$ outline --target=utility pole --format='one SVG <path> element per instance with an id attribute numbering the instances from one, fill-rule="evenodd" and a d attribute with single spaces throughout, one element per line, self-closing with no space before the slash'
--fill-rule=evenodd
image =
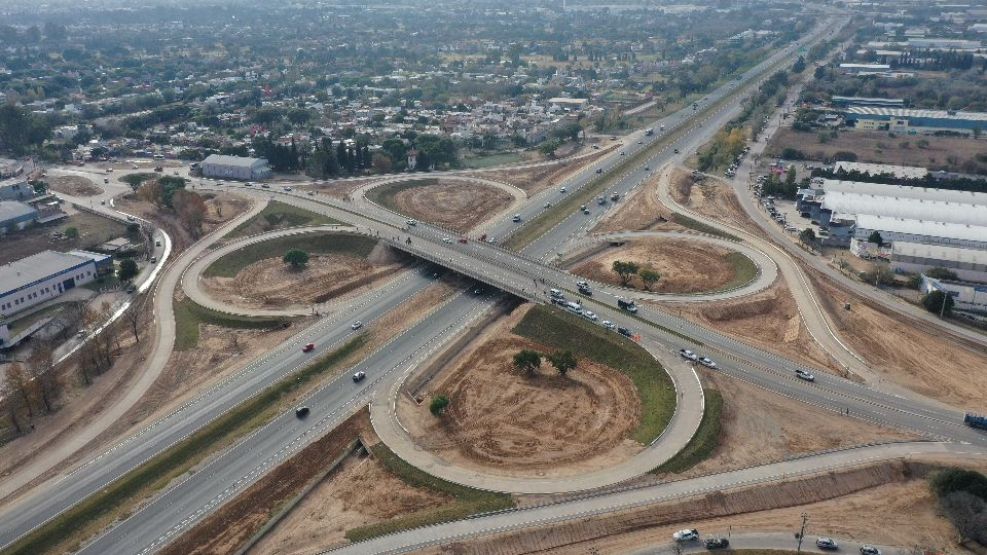
<path id="1" fill-rule="evenodd" d="M 803 540 L 808 517 L 807 513 L 803 512 L 801 515 L 802 520 L 801 529 L 798 535 L 798 539 L 797 546 L 796 555 L 800 555 L 801 547 Z"/>

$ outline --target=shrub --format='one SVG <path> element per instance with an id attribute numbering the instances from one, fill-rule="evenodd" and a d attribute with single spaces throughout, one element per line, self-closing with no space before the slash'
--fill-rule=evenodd
<path id="1" fill-rule="evenodd" d="M 430 412 L 437 417 L 441 416 L 445 411 L 450 403 L 449 399 L 443 395 L 439 395 L 432 398 L 429 407 Z"/>

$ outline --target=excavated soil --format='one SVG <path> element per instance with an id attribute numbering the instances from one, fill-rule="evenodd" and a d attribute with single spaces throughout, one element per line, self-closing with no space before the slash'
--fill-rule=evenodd
<path id="1" fill-rule="evenodd" d="M 974 345 L 966 345 L 923 323 L 889 311 L 870 301 L 849 293 L 835 286 L 827 279 L 811 274 L 814 285 L 823 293 L 820 297 L 835 321 L 840 336 L 878 372 L 891 381 L 923 395 L 975 412 L 987 412 L 987 400 L 982 393 L 987 389 L 987 352 Z M 844 308 L 844 303 L 850 303 L 850 311 Z"/>
<path id="2" fill-rule="evenodd" d="M 345 534 L 346 530 L 371 524 L 409 513 L 438 507 L 452 500 L 448 496 L 424 489 L 412 487 L 386 470 L 374 459 L 353 457 L 342 465 L 338 472 L 315 488 L 272 532 L 249 551 L 250 555 L 295 555 L 310 554 L 333 545 L 346 543 Z"/>
<path id="3" fill-rule="evenodd" d="M 424 402 L 419 406 L 405 396 L 399 404 L 399 416 L 417 443 L 450 463 L 499 474 L 540 476 L 576 474 L 614 464 L 639 452 L 643 446 L 626 438 L 639 421 L 640 403 L 631 379 L 613 369 L 584 360 L 563 378 L 546 360 L 533 375 L 524 375 L 512 366 L 512 356 L 523 348 L 545 353 L 551 350 L 508 332 L 523 315 L 523 310 L 517 310 L 493 326 L 447 366 L 431 385 L 425 400 L 436 394 L 446 395 L 452 403 L 441 419 L 433 418 Z"/>
<path id="4" fill-rule="evenodd" d="M 611 212 L 593 228 L 592 233 L 607 233 L 637 231 L 690 231 L 686 228 L 670 220 L 672 211 L 661 202 L 657 195 L 657 188 L 660 178 L 656 176 L 639 188 L 628 197 L 620 202 L 616 211 Z"/>
<path id="5" fill-rule="evenodd" d="M 71 175 L 65 176 L 50 176 L 45 179 L 52 191 L 69 195 L 83 197 L 99 195 L 103 192 L 102 188 L 96 185 L 89 179 L 84 177 Z"/>
<path id="6" fill-rule="evenodd" d="M 662 276 L 651 290 L 663 293 L 698 293 L 718 290 L 735 279 L 737 271 L 726 256 L 732 252 L 719 246 L 680 239 L 647 238 L 629 242 L 623 246 L 609 248 L 581 262 L 572 269 L 573 273 L 593 280 L 618 286 L 622 285 L 620 278 L 612 269 L 613 262 L 618 260 L 636 262 L 643 268 L 651 267 Z M 627 285 L 633 288 L 644 289 L 644 285 L 638 276 L 634 276 Z"/>
<path id="7" fill-rule="evenodd" d="M 395 263 L 379 265 L 358 257 L 340 254 L 311 256 L 307 265 L 301 269 L 293 269 L 279 258 L 264 259 L 246 267 L 233 278 L 215 277 L 203 278 L 202 283 L 212 297 L 237 306 L 253 308 L 284 308 L 328 301 L 345 295 L 367 290 L 375 284 L 394 275 L 403 266 Z"/>
<path id="8" fill-rule="evenodd" d="M 758 235 L 762 233 L 757 224 L 749 218 L 737 198 L 730 185 L 719 179 L 707 176 L 692 177 L 691 173 L 677 167 L 672 173 L 669 193 L 675 201 L 705 216 L 726 224 L 734 226 Z"/>
<path id="9" fill-rule="evenodd" d="M 803 323 L 794 299 L 784 282 L 777 282 L 771 288 L 748 297 L 712 303 L 669 303 L 665 304 L 657 303 L 664 310 L 716 330 L 765 350 L 778 353 L 808 365 L 825 368 L 838 374 L 841 370 L 835 361 L 818 346 Z"/>
<path id="10" fill-rule="evenodd" d="M 493 215 L 509 207 L 513 201 L 513 197 L 505 191 L 492 187 L 469 182 L 458 182 L 442 181 L 401 190 L 389 196 L 388 205 L 392 206 L 397 212 L 419 220 L 430 222 L 461 233 L 467 232 Z"/>

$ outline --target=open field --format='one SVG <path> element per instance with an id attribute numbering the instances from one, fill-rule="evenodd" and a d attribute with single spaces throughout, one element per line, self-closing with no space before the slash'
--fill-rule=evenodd
<path id="1" fill-rule="evenodd" d="M 225 314 L 201 306 L 188 299 L 182 299 L 174 304 L 176 327 L 175 350 L 180 351 L 192 349 L 198 344 L 200 336 L 200 326 L 210 324 L 233 329 L 273 329 L 289 323 L 288 319 L 265 318 L 255 318 Z"/>
<path id="2" fill-rule="evenodd" d="M 300 208 L 277 201 L 271 201 L 261 212 L 249 220 L 239 225 L 227 235 L 227 239 L 231 239 L 279 229 L 309 225 L 327 225 L 339 223 L 325 216 Z"/>
<path id="3" fill-rule="evenodd" d="M 838 332 L 851 347 L 869 362 L 871 367 L 886 379 L 929 397 L 976 412 L 987 412 L 987 400 L 980 392 L 987 391 L 987 373 L 973 370 L 987 368 L 987 353 L 976 346 L 960 344 L 928 325 L 911 320 L 833 285 L 829 280 L 810 274 L 815 285 L 822 293 L 823 304 L 836 322 Z M 843 309 L 844 303 L 850 303 L 850 310 Z"/>
<path id="4" fill-rule="evenodd" d="M 507 165 L 514 165 L 536 160 L 541 156 L 536 152 L 531 153 L 523 152 L 502 152 L 504 153 L 485 154 L 478 154 L 471 156 L 464 156 L 460 161 L 460 167 L 467 169 L 481 169 L 498 166 Z"/>
<path id="5" fill-rule="evenodd" d="M 267 241 L 251 244 L 218 259 L 205 270 L 203 275 L 207 277 L 222 277 L 231 278 L 252 264 L 270 258 L 274 255 L 280 258 L 287 250 L 298 249 L 303 250 L 312 255 L 343 254 L 358 258 L 366 258 L 373 250 L 377 243 L 374 239 L 362 236 L 343 233 L 308 233 L 275 238 Z"/>
<path id="6" fill-rule="evenodd" d="M 450 464 L 515 475 L 545 476 L 579 473 L 602 468 L 636 454 L 643 446 L 626 438 L 639 426 L 641 406 L 633 383 L 627 376 L 612 368 L 581 357 L 577 368 L 562 377 L 546 360 L 531 374 L 521 373 L 512 363 L 513 355 L 523 349 L 549 354 L 553 349 L 510 332 L 526 316 L 528 306 L 517 309 L 488 328 L 447 365 L 428 386 L 428 393 L 419 395 L 425 401 L 418 405 L 405 395 L 400 401 L 399 416 L 418 446 L 433 452 Z M 440 419 L 428 411 L 428 399 L 439 394 L 447 396 L 452 403 Z"/>
<path id="7" fill-rule="evenodd" d="M 580 262 L 572 269 L 573 273 L 593 280 L 618 286 L 622 284 L 620 277 L 611 268 L 615 261 L 634 262 L 645 268 L 656 270 L 662 277 L 651 289 L 660 293 L 701 293 L 729 289 L 748 283 L 757 276 L 757 267 L 746 256 L 715 245 L 683 239 L 641 238 L 619 247 L 611 247 Z M 628 283 L 629 288 L 644 289 L 644 285 L 639 276 L 634 276 Z"/>
<path id="8" fill-rule="evenodd" d="M 66 175 L 64 176 L 48 176 L 45 179 L 52 191 L 69 195 L 82 197 L 98 195 L 103 192 L 103 189 L 95 184 L 92 180 L 84 177 L 73 175 Z"/>
<path id="9" fill-rule="evenodd" d="M 737 227 L 749 232 L 757 234 L 761 233 L 759 226 L 747 216 L 730 185 L 717 178 L 701 176 L 697 180 L 685 169 L 677 168 L 670 173 L 669 193 L 675 201 L 703 215 L 723 223 Z"/>
<path id="10" fill-rule="evenodd" d="M 686 227 L 672 221 L 673 212 L 658 199 L 656 188 L 660 177 L 656 175 L 626 198 L 621 200 L 616 211 L 612 211 L 593 228 L 593 233 L 605 233 L 639 231 L 686 231 Z"/>
<path id="11" fill-rule="evenodd" d="M 834 361 L 815 342 L 802 322 L 796 304 L 784 282 L 777 282 L 771 288 L 747 297 L 718 302 L 714 304 L 682 304 L 678 303 L 660 304 L 662 309 L 769 351 L 779 353 L 808 365 L 825 368 L 835 372 L 839 370 Z"/>
<path id="12" fill-rule="evenodd" d="M 126 234 L 126 226 L 113 220 L 85 212 L 77 212 L 64 219 L 46 225 L 31 227 L 24 230 L 7 234 L 1 239 L 2 243 L 0 250 L 0 266 L 45 250 L 69 251 L 75 249 L 90 249 L 106 241 Z M 74 240 L 52 238 L 55 231 L 63 233 L 69 227 L 77 228 L 80 236 Z"/>
<path id="13" fill-rule="evenodd" d="M 367 195 L 369 199 L 393 211 L 461 233 L 467 232 L 483 221 L 511 205 L 513 197 L 505 191 L 475 182 L 426 179 L 411 180 L 382 186 L 370 190 Z"/>
<path id="14" fill-rule="evenodd" d="M 778 130 L 766 150 L 766 157 L 778 158 L 784 148 L 792 148 L 803 151 L 809 159 L 815 161 L 831 160 L 837 152 L 844 151 L 856 153 L 858 162 L 865 162 L 926 167 L 930 170 L 941 170 L 970 173 L 987 171 L 987 164 L 977 160 L 976 156 L 987 151 L 987 143 L 983 140 L 950 137 L 918 136 L 899 135 L 892 137 L 886 132 L 870 131 L 842 131 L 836 139 L 828 139 L 826 143 L 819 143 L 818 132 L 799 132 L 786 127 Z M 919 141 L 926 141 L 928 146 L 920 146 Z"/>

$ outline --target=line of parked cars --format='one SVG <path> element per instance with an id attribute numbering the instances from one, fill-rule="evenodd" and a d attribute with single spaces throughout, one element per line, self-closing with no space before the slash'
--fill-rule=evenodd
<path id="1" fill-rule="evenodd" d="M 700 541 L 700 535 L 698 529 L 684 529 L 673 533 L 673 540 L 678 543 L 696 542 Z M 719 549 L 725 549 L 729 547 L 730 543 L 728 538 L 720 537 L 711 537 L 704 540 L 703 543 L 708 550 Z M 839 551 L 839 545 L 834 539 L 827 537 L 818 537 L 815 543 L 818 549 L 828 551 Z M 869 545 L 862 545 L 859 549 L 860 555 L 881 555 L 881 551 L 876 547 Z"/>

